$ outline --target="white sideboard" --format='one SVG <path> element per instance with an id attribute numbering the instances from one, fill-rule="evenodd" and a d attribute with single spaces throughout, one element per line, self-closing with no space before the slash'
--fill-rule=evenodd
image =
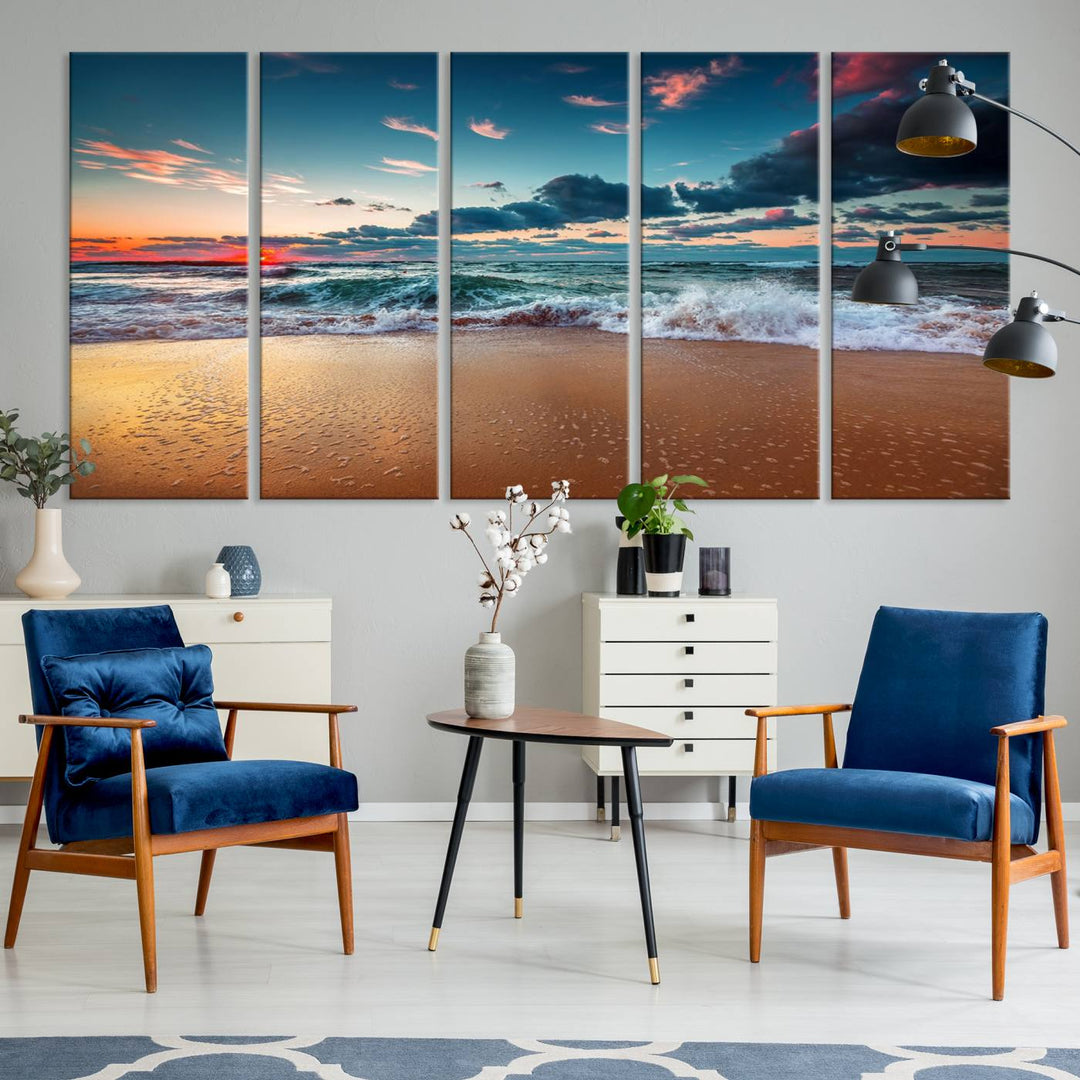
<path id="1" fill-rule="evenodd" d="M 583 595 L 583 712 L 668 733 L 675 741 L 671 747 L 638 749 L 641 776 L 733 776 L 753 774 L 756 721 L 745 715 L 745 708 L 775 705 L 777 698 L 778 615 L 776 599 L 743 597 L 629 597 L 588 593 Z M 621 777 L 621 759 L 618 747 L 585 747 L 583 760 L 600 777 Z M 768 750 L 770 771 L 775 765 L 775 721 L 770 721 Z"/>
<path id="2" fill-rule="evenodd" d="M 187 644 L 205 643 L 212 649 L 215 697 L 224 700 L 331 703 L 331 597 L 320 595 L 266 595 L 215 600 L 196 595 L 113 595 L 81 596 L 77 594 L 62 600 L 32 600 L 24 596 L 0 598 L 0 780 L 25 779 L 33 772 L 36 749 L 33 729 L 17 723 L 18 714 L 32 712 L 27 664 L 20 616 L 29 609 L 83 609 L 167 604 L 172 608 L 182 637 Z M 329 763 L 328 728 L 325 718 L 265 713 L 243 713 L 239 716 L 233 756 L 239 759 L 278 758 Z"/>

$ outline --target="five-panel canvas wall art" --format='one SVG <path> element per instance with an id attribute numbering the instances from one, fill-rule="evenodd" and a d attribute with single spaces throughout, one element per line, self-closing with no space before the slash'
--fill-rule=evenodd
<path id="1" fill-rule="evenodd" d="M 436 498 L 439 494 L 439 335 L 450 341 L 450 496 L 492 497 L 509 478 L 539 491 L 553 477 L 570 479 L 576 497 L 612 498 L 630 477 L 631 336 L 640 333 L 641 472 L 696 471 L 710 480 L 706 496 L 724 499 L 818 498 L 822 283 L 821 157 L 831 155 L 832 498 L 1008 498 L 1008 381 L 985 372 L 976 358 L 1008 307 L 1008 129 L 995 110 L 980 116 L 981 144 L 967 157 L 945 161 L 903 156 L 892 145 L 897 123 L 937 55 L 905 53 L 643 53 L 633 78 L 627 53 L 454 53 L 449 70 L 449 132 L 439 131 L 438 57 L 431 53 L 263 53 L 258 67 L 260 161 L 248 164 L 248 57 L 241 53 L 71 54 L 71 432 L 92 442 L 99 469 L 71 492 L 81 498 L 247 498 L 250 342 L 259 358 L 259 495 L 271 499 Z M 924 291 L 920 304 L 902 308 L 852 303 L 850 285 L 887 228 L 930 248 L 910 257 Z M 450 139 L 449 276 L 439 280 L 439 138 Z M 1008 54 L 954 57 L 1000 100 L 1008 96 Z M 248 198 L 261 185 L 258 290 L 249 286 Z M 830 64 L 831 145 L 820 146 L 821 63 Z M 628 155 L 632 99 L 640 98 L 640 160 Z M 631 263 L 640 250 L 640 304 L 631 310 Z"/>

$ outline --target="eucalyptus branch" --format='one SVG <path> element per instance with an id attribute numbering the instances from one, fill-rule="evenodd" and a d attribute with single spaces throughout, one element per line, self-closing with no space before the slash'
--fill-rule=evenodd
<path id="1" fill-rule="evenodd" d="M 0 481 L 12 482 L 21 496 L 30 499 L 38 509 L 44 509 L 49 498 L 65 486 L 69 486 L 80 477 L 89 475 L 97 467 L 88 459 L 92 447 L 86 439 L 80 439 L 81 461 L 67 433 L 47 432 L 38 437 L 25 437 L 20 435 L 14 425 L 20 415 L 17 409 L 7 412 L 0 410 Z"/>

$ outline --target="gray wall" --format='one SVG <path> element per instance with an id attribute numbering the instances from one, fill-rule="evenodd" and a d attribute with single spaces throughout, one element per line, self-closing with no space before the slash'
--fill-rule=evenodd
<path id="1" fill-rule="evenodd" d="M 6 257 L 0 260 L 0 405 L 18 405 L 34 431 L 67 423 L 66 276 L 67 247 L 66 53 L 73 50 L 516 50 L 555 49 L 696 50 L 1006 50 L 1013 52 L 1013 102 L 1066 133 L 1080 135 L 1079 7 L 1067 0 L 1044 0 L 1018 19 L 1015 3 L 985 0 L 975 8 L 917 0 L 903 3 L 695 0 L 550 0 L 537 6 L 499 0 L 363 2 L 356 0 L 94 0 L 10 0 L 5 6 L 5 56 L 0 68 L 1 144 L 0 215 Z M 469 553 L 446 525 L 450 502 L 249 502 L 81 502 L 67 507 L 65 547 L 88 592 L 197 591 L 208 562 L 223 542 L 248 542 L 257 547 L 269 591 L 327 591 L 335 596 L 335 697 L 361 703 L 361 715 L 348 732 L 347 756 L 369 801 L 452 800 L 463 745 L 424 726 L 424 713 L 459 701 L 461 654 L 480 626 Z M 1080 331 L 1061 327 L 1062 374 L 1051 383 L 1012 383 L 1013 498 L 1006 502 L 721 503 L 702 507 L 697 535 L 733 547 L 738 588 L 780 598 L 782 701 L 845 699 L 852 693 L 871 617 L 878 603 L 980 609 L 1041 609 L 1052 624 L 1047 709 L 1080 715 L 1080 616 L 1077 610 L 1076 491 L 1080 370 L 1075 360 Z M 580 591 L 613 586 L 612 503 L 574 504 L 575 530 L 515 603 L 504 630 L 518 652 L 520 700 L 570 708 L 580 705 Z M 1080 163 L 1046 135 L 1014 122 L 1013 243 L 1067 259 L 1080 238 L 1075 201 Z M 574 751 L 539 748 L 530 759 L 530 796 L 537 800 L 578 801 L 591 797 L 592 781 Z M 32 519 L 26 502 L 0 492 L 0 592 L 14 592 L 13 575 L 29 556 Z M 1014 298 L 1034 285 L 1061 306 L 1079 309 L 1075 280 L 1060 271 L 1020 262 L 1014 269 Z M 819 762 L 819 724 L 792 719 L 781 731 L 783 765 Z M 507 755 L 497 746 L 488 752 L 475 797 L 493 802 L 509 796 Z M 1065 798 L 1080 801 L 1080 732 L 1060 740 Z M 653 799 L 697 799 L 714 790 L 702 781 L 653 781 L 645 793 Z M 443 430 L 444 489 L 449 433 Z"/>

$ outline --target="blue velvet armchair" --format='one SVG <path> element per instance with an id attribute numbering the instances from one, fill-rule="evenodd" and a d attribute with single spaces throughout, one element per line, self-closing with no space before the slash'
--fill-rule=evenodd
<path id="1" fill-rule="evenodd" d="M 992 902 L 992 988 L 995 1001 L 1004 997 L 1006 941 L 1010 884 L 1050 874 L 1059 948 L 1068 948 L 1066 867 L 1061 804 L 1053 732 L 1067 725 L 1063 716 L 1043 716 L 1047 622 L 1041 614 L 981 614 L 882 607 L 876 615 L 853 705 L 835 704 L 746 710 L 758 719 L 757 749 L 750 805 L 750 960 L 760 959 L 766 857 L 817 848 L 832 848 L 841 919 L 850 915 L 846 848 L 857 848 L 990 862 Z M 822 715 L 826 768 L 786 770 L 766 775 L 766 728 L 769 717 Z M 843 768 L 838 767 L 831 716 L 851 712 Z M 1036 852 L 1044 780 L 1049 849 Z"/>
<path id="2" fill-rule="evenodd" d="M 14 874 L 4 948 L 14 947 L 31 871 L 51 871 L 135 880 L 147 992 L 157 990 L 154 904 L 153 857 L 194 850 L 203 852 L 194 914 L 204 914 L 217 849 L 228 846 L 251 845 L 333 852 L 344 953 L 353 953 L 352 889 L 347 814 L 358 807 L 356 776 L 342 769 L 338 715 L 357 711 L 353 705 L 276 704 L 214 700 L 208 647 L 185 647 L 169 607 L 28 611 L 23 622 L 35 715 L 19 717 L 20 722 L 36 725 L 39 750 Z M 329 722 L 329 766 L 305 762 L 231 760 L 238 715 L 248 710 L 323 715 Z M 37 836 L 43 807 L 54 851 L 37 847 Z M 223 734 L 217 710 L 228 712 Z"/>

